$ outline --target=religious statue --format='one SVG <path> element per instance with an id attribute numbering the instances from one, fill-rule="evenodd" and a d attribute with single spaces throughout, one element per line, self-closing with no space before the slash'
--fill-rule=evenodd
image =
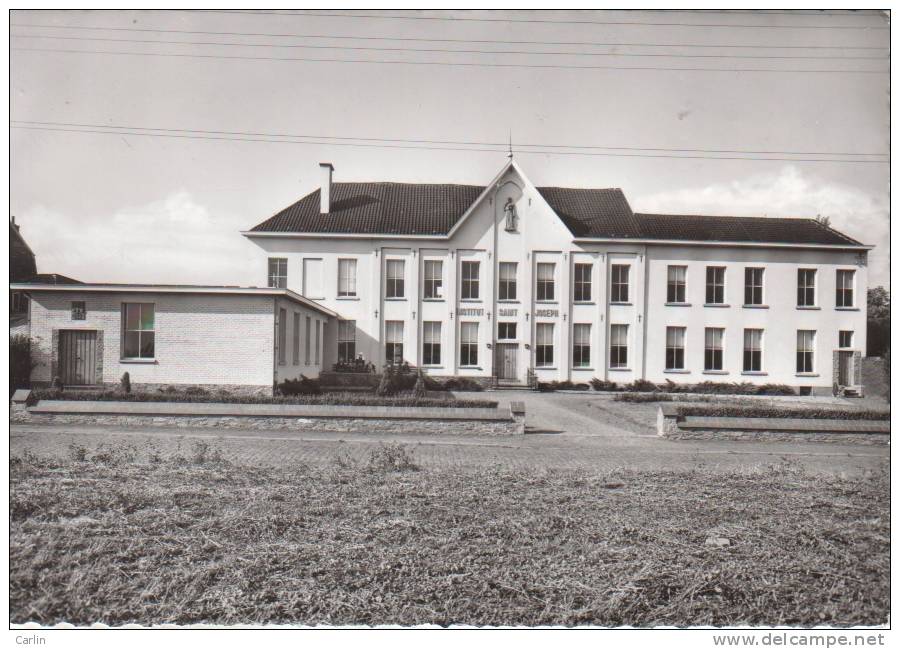
<path id="1" fill-rule="evenodd" d="M 517 229 L 517 225 L 518 217 L 515 205 L 512 197 L 509 197 L 504 207 L 505 219 L 505 230 L 509 232 L 515 232 Z"/>

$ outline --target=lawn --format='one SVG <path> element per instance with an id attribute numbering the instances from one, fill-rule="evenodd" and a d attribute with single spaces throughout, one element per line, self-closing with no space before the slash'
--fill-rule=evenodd
<path id="1" fill-rule="evenodd" d="M 413 453 L 401 446 L 377 446 L 367 462 L 357 463 L 337 454 L 332 467 L 280 469 L 239 465 L 201 441 L 165 456 L 152 447 L 71 448 L 67 458 L 40 457 L 29 453 L 11 460 L 10 606 L 12 623 L 210 623 L 560 625 L 869 625 L 886 623 L 889 612 L 889 476 L 885 473 L 852 480 L 807 476 L 790 464 L 731 473 L 615 471 L 601 474 L 531 470 L 417 470 Z"/>

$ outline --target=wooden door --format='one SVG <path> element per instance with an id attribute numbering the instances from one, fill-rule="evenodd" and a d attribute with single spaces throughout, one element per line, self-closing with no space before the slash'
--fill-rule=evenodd
<path id="1" fill-rule="evenodd" d="M 96 385 L 97 336 L 96 331 L 61 331 L 59 335 L 59 375 L 64 385 Z"/>
<path id="2" fill-rule="evenodd" d="M 518 344 L 512 343 L 498 343 L 498 360 L 497 358 L 499 372 L 498 377 L 502 380 L 517 380 L 517 368 Z"/>
<path id="3" fill-rule="evenodd" d="M 851 373 L 851 368 L 853 353 L 852 351 L 839 351 L 838 356 L 839 367 L 838 368 L 838 383 L 841 387 L 853 385 Z"/>

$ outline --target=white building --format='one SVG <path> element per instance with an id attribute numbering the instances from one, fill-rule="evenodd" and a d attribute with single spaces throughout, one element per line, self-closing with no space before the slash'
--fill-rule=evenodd
<path id="1" fill-rule="evenodd" d="M 477 377 L 523 384 L 532 373 L 541 381 L 606 379 L 622 384 L 641 378 L 656 382 L 744 381 L 785 384 L 830 393 L 833 383 L 858 388 L 861 350 L 865 350 L 867 246 L 811 219 L 716 217 L 633 213 L 621 189 L 536 188 L 512 159 L 487 186 L 332 182 L 333 166 L 322 164 L 322 187 L 244 234 L 268 257 L 269 286 L 290 289 L 338 314 L 337 326 L 329 325 L 325 334 L 325 364 L 361 357 L 378 365 L 402 359 L 435 375 Z"/>

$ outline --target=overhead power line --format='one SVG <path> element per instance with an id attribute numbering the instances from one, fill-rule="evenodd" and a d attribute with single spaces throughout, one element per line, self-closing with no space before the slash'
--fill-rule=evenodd
<path id="1" fill-rule="evenodd" d="M 10 51 L 23 51 L 55 53 L 164 57 L 233 60 L 341 63 L 401 65 L 428 66 L 506 68 L 541 69 L 602 70 L 700 72 L 737 72 L 818 74 L 822 73 L 841 74 L 887 74 L 889 70 L 829 69 L 726 68 L 638 66 L 541 64 L 468 62 L 430 61 L 414 61 L 371 59 L 349 59 L 259 56 L 187 53 L 147 52 L 23 47 L 11 47 Z"/>
<path id="2" fill-rule="evenodd" d="M 288 48 L 363 51 L 423 53 L 447 53 L 493 55 L 583 56 L 600 57 L 641 57 L 664 58 L 783 60 L 888 60 L 888 56 L 773 55 L 687 54 L 643 53 L 593 52 L 570 52 L 523 50 L 477 50 L 461 49 L 359 46 L 256 43 L 246 43 L 203 41 L 193 41 L 96 37 L 28 35 L 13 34 L 13 38 L 31 38 L 35 39 L 148 44 L 243 47 Z"/>
<path id="3" fill-rule="evenodd" d="M 208 131 L 191 131 L 184 129 L 139 129 L 115 126 L 105 126 L 101 128 L 83 128 L 76 124 L 55 126 L 15 121 L 11 128 L 42 131 L 167 138 L 311 145 L 401 149 L 506 153 L 506 148 L 484 148 L 492 145 L 486 143 L 478 148 L 470 146 L 425 146 L 426 140 L 415 141 L 403 140 L 369 140 L 365 142 L 327 141 L 328 136 L 313 140 L 280 139 L 286 137 L 299 137 L 268 134 L 245 134 L 240 132 Z M 759 157 L 706 155 L 698 154 L 635 153 L 631 152 L 621 153 L 605 151 L 563 151 L 544 149 L 519 150 L 518 154 L 650 158 L 801 162 L 848 162 L 887 164 L 887 160 L 832 158 Z M 418 144 L 409 144 L 405 142 L 421 142 Z"/>
<path id="4" fill-rule="evenodd" d="M 92 31 L 138 32 L 151 33 L 263 37 L 286 38 L 305 38 L 347 40 L 418 42 L 432 42 L 515 45 L 582 46 L 611 47 L 681 48 L 746 49 L 802 49 L 825 50 L 871 50 L 888 51 L 887 46 L 850 45 L 770 45 L 722 43 L 717 44 L 662 43 L 570 41 L 516 40 L 481 39 L 365 36 L 322 34 L 225 31 L 168 29 L 157 28 L 111 27 L 76 25 L 52 25 L 28 23 L 12 23 L 11 27 Z"/>

